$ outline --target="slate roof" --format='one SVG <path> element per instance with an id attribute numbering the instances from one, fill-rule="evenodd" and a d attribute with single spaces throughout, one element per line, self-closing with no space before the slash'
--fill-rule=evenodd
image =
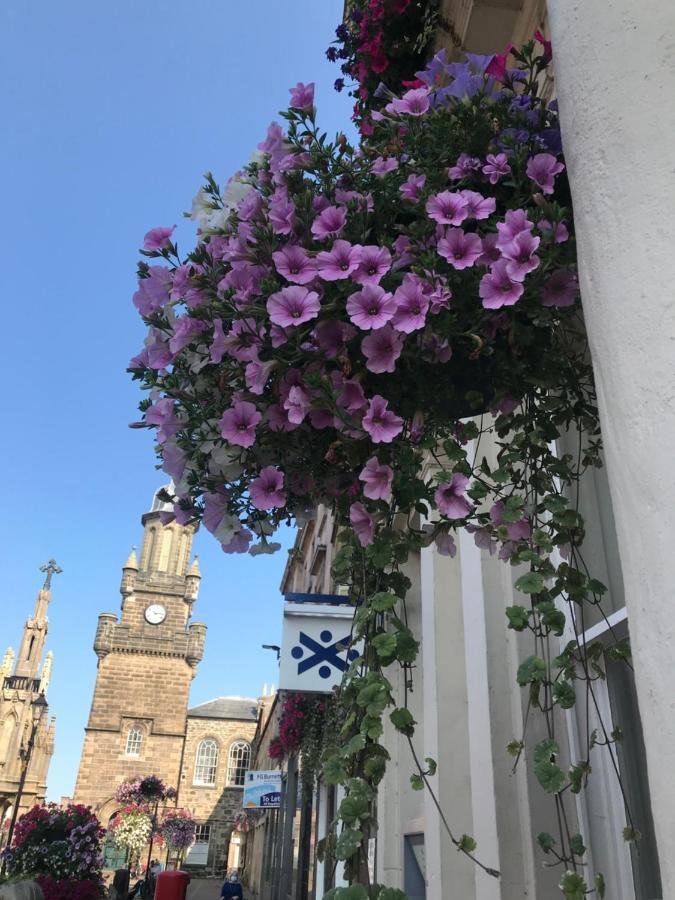
<path id="1" fill-rule="evenodd" d="M 219 697 L 188 709 L 188 718 L 195 718 L 233 719 L 243 721 L 257 721 L 257 700 L 249 698 L 225 696 Z"/>

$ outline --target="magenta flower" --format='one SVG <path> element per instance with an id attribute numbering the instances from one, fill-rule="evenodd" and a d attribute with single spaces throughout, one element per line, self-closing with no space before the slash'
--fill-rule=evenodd
<path id="1" fill-rule="evenodd" d="M 374 538 L 375 524 L 373 519 L 361 503 L 357 502 L 350 505 L 350 522 L 362 547 L 366 547 L 373 543 Z"/>
<path id="2" fill-rule="evenodd" d="M 383 276 L 388 272 L 391 267 L 392 259 L 390 251 L 385 247 L 380 247 L 376 245 L 367 245 L 361 247 L 361 257 L 359 265 L 352 275 L 352 280 L 360 284 L 378 284 Z"/>
<path id="3" fill-rule="evenodd" d="M 456 192 L 445 191 L 438 194 L 430 196 L 426 204 L 426 211 L 429 217 L 441 224 L 458 225 L 467 218 L 468 202 L 460 193 Z"/>
<path id="4" fill-rule="evenodd" d="M 434 498 L 437 508 L 441 514 L 451 519 L 460 519 L 466 516 L 471 510 L 471 506 L 464 496 L 469 480 L 467 476 L 457 473 L 452 476 L 451 481 L 441 483 L 435 491 Z"/>
<path id="5" fill-rule="evenodd" d="M 523 231 L 531 231 L 535 225 L 527 218 L 527 212 L 521 209 L 507 211 L 504 222 L 497 223 L 498 236 L 496 242 L 496 246 L 501 250 Z"/>
<path id="6" fill-rule="evenodd" d="M 262 394 L 269 378 L 270 373 L 275 365 L 274 361 L 261 362 L 257 360 L 253 360 L 246 365 L 245 372 L 245 377 L 247 386 L 250 392 L 257 395 Z"/>
<path id="7" fill-rule="evenodd" d="M 501 252 L 496 245 L 498 237 L 498 233 L 489 233 L 482 238 L 482 254 L 476 261 L 478 265 L 486 266 L 490 267 L 494 263 L 501 259 Z"/>
<path id="8" fill-rule="evenodd" d="M 370 400 L 367 412 L 362 421 L 363 428 L 370 436 L 373 443 L 390 443 L 403 429 L 403 419 L 393 413 L 388 407 L 388 401 L 378 394 Z"/>
<path id="9" fill-rule="evenodd" d="M 544 284 L 542 300 L 542 305 L 547 306 L 566 307 L 574 304 L 578 293 L 578 283 L 576 274 L 569 270 L 560 269 L 553 272 L 548 278 Z"/>
<path id="10" fill-rule="evenodd" d="M 334 358 L 344 351 L 347 342 L 355 336 L 356 330 L 353 326 L 345 322 L 340 322 L 334 319 L 330 319 L 325 321 L 318 323 L 313 332 L 312 336 L 320 350 L 329 358 Z"/>
<path id="11" fill-rule="evenodd" d="M 376 456 L 372 456 L 366 463 L 359 475 L 359 478 L 364 484 L 363 492 L 365 497 L 374 500 L 382 500 L 389 501 L 392 495 L 393 469 L 389 466 L 385 464 L 381 464 Z"/>
<path id="12" fill-rule="evenodd" d="M 424 292 L 422 284 L 418 278 L 406 276 L 394 295 L 397 306 L 396 312 L 392 320 L 392 325 L 399 331 L 407 334 L 424 327 L 429 306 L 429 299 Z"/>
<path id="13" fill-rule="evenodd" d="M 134 294 L 132 299 L 134 304 L 142 316 L 148 317 L 167 303 L 170 298 L 169 292 L 172 284 L 171 273 L 167 267 L 159 266 L 148 267 L 148 277 L 139 278 L 138 289 Z"/>
<path id="14" fill-rule="evenodd" d="M 312 235 L 318 240 L 322 240 L 329 236 L 338 234 L 345 225 L 347 215 L 347 211 L 344 207 L 332 206 L 326 206 L 319 214 L 312 223 L 311 230 Z"/>
<path id="15" fill-rule="evenodd" d="M 565 167 L 563 163 L 556 160 L 555 156 L 549 153 L 541 153 L 531 157 L 527 164 L 526 173 L 529 178 L 535 182 L 545 194 L 549 194 L 553 192 L 555 175 L 563 171 Z"/>
<path id="16" fill-rule="evenodd" d="M 302 110 L 311 110 L 314 102 L 314 95 L 315 83 L 304 84 L 299 81 L 294 88 L 288 89 L 291 95 L 290 104 L 290 108 Z"/>
<path id="17" fill-rule="evenodd" d="M 494 264 L 490 272 L 481 279 L 479 286 L 479 294 L 482 299 L 483 308 L 494 309 L 514 305 L 522 295 L 524 290 L 522 282 L 512 280 L 507 271 L 507 260 L 500 260 Z"/>
<path id="18" fill-rule="evenodd" d="M 147 251 L 155 251 L 164 249 L 170 246 L 171 242 L 171 237 L 176 227 L 175 225 L 171 227 L 156 227 L 147 232 L 144 237 L 143 249 Z"/>
<path id="19" fill-rule="evenodd" d="M 498 81 L 505 82 L 507 70 L 506 67 L 507 52 L 503 54 L 495 54 L 485 69 L 485 74 L 490 75 L 497 79 Z"/>
<path id="20" fill-rule="evenodd" d="M 262 510 L 283 507 L 286 502 L 286 495 L 283 489 L 284 481 L 284 473 L 273 466 L 267 466 L 261 469 L 259 476 L 252 481 L 250 487 L 250 496 L 252 505 L 257 509 Z"/>
<path id="21" fill-rule="evenodd" d="M 353 245 L 344 240 L 336 240 L 330 251 L 322 251 L 317 254 L 318 275 L 325 281 L 334 281 L 348 278 L 358 267 L 361 261 L 362 249 L 360 245 Z"/>
<path id="22" fill-rule="evenodd" d="M 297 245 L 290 244 L 271 254 L 278 273 L 288 281 L 303 285 L 314 279 L 317 273 L 316 263 L 307 253 L 304 249 Z"/>
<path id="23" fill-rule="evenodd" d="M 275 234 L 286 235 L 291 233 L 294 226 L 295 206 L 292 200 L 287 196 L 282 194 L 272 198 L 269 205 L 269 221 Z"/>
<path id="24" fill-rule="evenodd" d="M 346 310 L 352 323 L 362 330 L 376 329 L 380 328 L 392 319 L 397 309 L 397 303 L 390 293 L 386 293 L 378 284 L 365 284 L 361 290 L 351 295 L 346 303 Z"/>
<path id="25" fill-rule="evenodd" d="M 230 330 L 225 337 L 226 352 L 233 358 L 239 361 L 251 361 L 257 359 L 258 353 L 264 334 L 264 328 L 252 318 L 233 320 Z"/>
<path id="26" fill-rule="evenodd" d="M 403 337 L 392 328 L 389 323 L 371 333 L 361 342 L 361 350 L 367 359 L 366 368 L 373 373 L 394 372 L 396 360 L 400 357 L 403 346 Z"/>
<path id="27" fill-rule="evenodd" d="M 300 385 L 295 385 L 290 388 L 287 396 L 283 402 L 283 407 L 287 411 L 288 421 L 293 424 L 297 425 L 301 424 L 309 411 L 310 405 L 310 398 Z"/>
<path id="28" fill-rule="evenodd" d="M 458 158 L 454 166 L 448 169 L 448 177 L 452 180 L 459 180 L 471 176 L 481 169 L 481 163 L 479 159 L 474 157 L 470 157 L 463 152 Z"/>
<path id="29" fill-rule="evenodd" d="M 420 192 L 424 187 L 426 183 L 426 176 L 411 174 L 408 179 L 398 188 L 404 199 L 415 202 L 419 200 L 420 196 Z"/>
<path id="30" fill-rule="evenodd" d="M 227 348 L 225 336 L 221 319 L 215 319 L 213 322 L 213 340 L 210 347 L 210 361 L 216 364 L 221 362 Z"/>
<path id="31" fill-rule="evenodd" d="M 353 412 L 360 410 L 365 406 L 365 395 L 360 383 L 354 380 L 346 380 L 342 385 L 341 393 L 337 397 L 337 404 L 348 411 Z"/>
<path id="32" fill-rule="evenodd" d="M 428 111 L 429 107 L 429 91 L 427 87 L 415 88 L 408 91 L 400 98 L 393 99 L 386 107 L 387 111 L 416 116 L 422 115 Z"/>
<path id="33" fill-rule="evenodd" d="M 261 421 L 262 416 L 253 403 L 246 401 L 237 401 L 233 406 L 225 411 L 219 422 L 219 426 L 222 437 L 230 443 L 242 447 L 251 447 L 255 441 L 257 424 Z"/>
<path id="34" fill-rule="evenodd" d="M 523 281 L 526 275 L 537 267 L 540 262 L 539 256 L 534 255 L 540 243 L 540 238 L 534 236 L 530 231 L 522 231 L 510 242 L 502 247 L 502 253 L 507 262 L 506 269 L 510 278 L 516 281 Z"/>
<path id="35" fill-rule="evenodd" d="M 473 219 L 480 220 L 488 218 L 495 211 L 496 205 L 496 200 L 492 197 L 485 197 L 481 194 L 477 192 L 469 190 L 463 190 L 459 193 L 467 202 L 467 219 Z"/>
<path id="36" fill-rule="evenodd" d="M 399 164 L 398 160 L 392 157 L 385 158 L 381 157 L 377 157 L 373 162 L 371 168 L 372 173 L 378 176 L 382 176 L 398 168 Z"/>
<path id="37" fill-rule="evenodd" d="M 480 236 L 474 233 L 466 233 L 460 228 L 448 228 L 444 237 L 438 241 L 437 252 L 443 257 L 456 269 L 461 270 L 472 266 L 484 251 Z"/>
<path id="38" fill-rule="evenodd" d="M 297 326 L 309 321 L 318 315 L 320 307 L 319 295 L 301 286 L 291 286 L 271 295 L 267 302 L 267 309 L 271 322 L 283 328 Z"/>
<path id="39" fill-rule="evenodd" d="M 172 335 L 169 342 L 169 348 L 172 354 L 178 354 L 185 347 L 190 344 L 195 336 L 208 328 L 208 324 L 188 315 L 184 315 L 177 318 L 174 323 Z"/>
<path id="40" fill-rule="evenodd" d="M 158 443 L 163 443 L 175 434 L 180 429 L 180 422 L 175 414 L 176 407 L 173 401 L 169 398 L 164 398 L 159 400 L 148 408 L 145 412 L 145 420 L 148 424 L 158 426 L 157 439 Z"/>
<path id="41" fill-rule="evenodd" d="M 494 185 L 498 182 L 500 178 L 511 172 L 511 169 L 505 153 L 487 154 L 486 159 L 486 163 L 482 168 L 482 172 L 487 176 L 490 183 Z"/>
<path id="42" fill-rule="evenodd" d="M 543 47 L 543 53 L 542 55 L 545 63 L 551 62 L 552 56 L 552 43 L 544 37 L 540 30 L 534 31 L 534 37 Z"/>

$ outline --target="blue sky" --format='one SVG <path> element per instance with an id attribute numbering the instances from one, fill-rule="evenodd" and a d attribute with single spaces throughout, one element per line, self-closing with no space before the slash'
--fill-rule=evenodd
<path id="1" fill-rule="evenodd" d="M 4 0 L 0 9 L 0 104 L 2 108 L 0 245 L 3 251 L 3 350 L 2 457 L 4 513 L 0 521 L 0 651 L 10 644 L 16 647 L 42 577 L 38 567 L 53 555 L 64 570 L 54 581 L 48 644 L 56 656 L 49 700 L 57 719 L 57 743 L 48 781 L 51 799 L 72 792 L 95 677 L 96 659 L 91 646 L 99 612 L 119 610 L 119 571 L 131 545 L 141 542 L 140 518 L 162 480 L 155 469 L 150 433 L 128 428 L 141 395 L 124 370 L 142 344 L 144 329 L 131 303 L 138 246 L 150 226 L 179 224 L 178 241 L 186 247 L 193 230 L 182 218 L 207 169 L 222 182 L 245 162 L 297 81 L 316 81 L 320 120 L 328 132 L 349 127 L 350 101 L 331 88 L 340 71 L 323 56 L 342 14 L 343 0 L 297 0 L 278 2 L 119 0 L 114 4 L 68 1 Z M 257 695 L 264 682 L 277 682 L 277 663 L 261 643 L 278 643 L 282 618 L 278 586 L 286 557 L 226 557 L 208 534 L 200 532 L 195 541 L 204 576 L 194 618 L 209 623 L 206 654 L 192 687 L 193 704 L 224 694 Z"/>

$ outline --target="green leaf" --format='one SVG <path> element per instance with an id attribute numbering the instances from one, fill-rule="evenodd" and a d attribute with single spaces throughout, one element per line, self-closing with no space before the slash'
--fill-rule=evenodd
<path id="1" fill-rule="evenodd" d="M 570 848 L 573 854 L 577 856 L 582 856 L 586 853 L 586 848 L 584 844 L 582 834 L 574 834 L 570 839 Z"/>
<path id="2" fill-rule="evenodd" d="M 556 702 L 564 709 L 569 709 L 573 707 L 575 703 L 576 697 L 574 689 L 571 683 L 567 681 L 558 681 L 553 687 L 553 696 Z"/>
<path id="3" fill-rule="evenodd" d="M 528 572 L 516 580 L 515 585 L 516 590 L 526 594 L 534 594 L 541 593 L 544 589 L 544 579 L 540 572 Z"/>
<path id="4" fill-rule="evenodd" d="M 369 804 L 366 796 L 351 793 L 342 800 L 339 809 L 339 816 L 348 826 L 359 821 L 367 815 L 369 811 Z"/>
<path id="5" fill-rule="evenodd" d="M 591 773 L 591 766 L 584 761 L 570 767 L 568 774 L 571 786 L 570 788 L 572 793 L 577 794 L 581 791 L 583 784 L 584 777 Z"/>
<path id="6" fill-rule="evenodd" d="M 563 893 L 565 900 L 585 900 L 585 895 L 588 888 L 584 878 L 580 875 L 574 872 L 568 871 L 562 877 L 559 883 L 559 887 Z"/>
<path id="7" fill-rule="evenodd" d="M 537 835 L 536 841 L 545 853 L 547 853 L 556 846 L 556 840 L 550 833 L 542 832 Z"/>
<path id="8" fill-rule="evenodd" d="M 417 773 L 413 773 L 410 777 L 410 782 L 413 790 L 419 791 L 424 789 L 424 782 L 421 776 Z"/>
<path id="9" fill-rule="evenodd" d="M 406 663 L 413 663 L 417 657 L 420 643 L 415 639 L 411 630 L 407 628 L 402 628 L 396 635 L 396 658 L 399 662 Z"/>
<path id="10" fill-rule="evenodd" d="M 368 607 L 377 611 L 385 611 L 395 608 L 397 601 L 397 597 L 393 594 L 386 592 L 379 592 L 368 599 Z"/>
<path id="11" fill-rule="evenodd" d="M 375 900 L 407 900 L 407 895 L 399 889 L 387 887 L 384 887 L 375 894 Z"/>
<path id="12" fill-rule="evenodd" d="M 430 757 L 426 757 L 425 761 L 427 765 L 427 775 L 432 777 L 436 774 L 437 768 L 437 764 L 436 760 Z"/>
<path id="13" fill-rule="evenodd" d="M 623 837 L 626 842 L 636 842 L 641 840 L 642 836 L 641 832 L 637 829 L 629 826 L 626 826 L 623 830 Z"/>
<path id="14" fill-rule="evenodd" d="M 336 785 L 342 783 L 345 779 L 347 774 L 344 760 L 336 754 L 327 758 L 323 765 L 323 776 L 327 784 Z"/>
<path id="15" fill-rule="evenodd" d="M 564 612 L 556 607 L 552 601 L 545 601 L 538 604 L 536 609 L 540 616 L 543 625 L 551 629 L 556 636 L 561 636 L 564 631 L 566 621 Z"/>
<path id="16" fill-rule="evenodd" d="M 460 838 L 458 842 L 457 849 L 463 852 L 472 853 L 477 849 L 477 844 L 474 838 L 464 833 Z"/>
<path id="17" fill-rule="evenodd" d="M 598 873 L 595 877 L 594 881 L 595 885 L 595 888 L 599 898 L 604 898 L 606 889 L 604 877 L 602 873 Z"/>
<path id="18" fill-rule="evenodd" d="M 365 736 L 361 734 L 356 734 L 342 748 L 342 753 L 344 757 L 352 756 L 363 750 L 366 744 Z"/>
<path id="19" fill-rule="evenodd" d="M 506 748 L 508 753 L 513 757 L 517 757 L 521 752 L 524 746 L 523 742 L 519 740 L 514 739 L 508 743 Z"/>
<path id="20" fill-rule="evenodd" d="M 529 683 L 540 682 L 544 680 L 546 676 L 546 663 L 538 656 L 532 655 L 523 661 L 518 669 L 517 676 L 517 681 L 519 685 L 523 686 Z"/>
<path id="21" fill-rule="evenodd" d="M 371 643 L 379 658 L 393 658 L 396 651 L 397 643 L 396 635 L 389 633 L 380 633 L 373 638 Z"/>
<path id="22" fill-rule="evenodd" d="M 527 628 L 529 621 L 530 611 L 524 607 L 519 605 L 506 607 L 506 615 L 509 621 L 508 628 L 516 631 L 521 632 Z"/>
<path id="23" fill-rule="evenodd" d="M 566 780 L 564 772 L 554 761 L 559 751 L 559 747 L 556 741 L 548 739 L 537 744 L 534 750 L 534 773 L 537 779 L 547 793 L 557 793 L 564 787 Z"/>
<path id="24" fill-rule="evenodd" d="M 415 721 L 412 715 L 408 709 L 403 707 L 398 707 L 390 715 L 390 720 L 397 730 L 408 736 L 412 736 L 414 733 L 414 729 Z"/>
<path id="25" fill-rule="evenodd" d="M 324 900 L 369 900 L 368 890 L 362 885 L 354 885 L 347 887 L 341 887 L 333 888 L 324 894 Z"/>
<path id="26" fill-rule="evenodd" d="M 337 839 L 335 854 L 337 859 L 342 860 L 346 860 L 353 856 L 359 849 L 363 835 L 360 830 L 345 827 Z"/>

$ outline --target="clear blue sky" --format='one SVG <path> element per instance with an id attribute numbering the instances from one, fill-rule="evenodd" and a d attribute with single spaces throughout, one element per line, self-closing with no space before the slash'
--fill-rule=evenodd
<path id="1" fill-rule="evenodd" d="M 320 119 L 329 132 L 348 127 L 350 102 L 331 88 L 340 71 L 323 56 L 342 14 L 343 0 L 200 0 L 120 0 L 116 2 L 5 0 L 0 7 L 0 103 L 2 107 L 0 245 L 3 251 L 2 458 L 4 515 L 0 519 L 0 653 L 11 643 L 15 648 L 41 582 L 39 566 L 53 555 L 65 571 L 54 579 L 48 645 L 56 655 L 49 703 L 57 718 L 56 750 L 50 771 L 49 797 L 72 792 L 95 677 L 96 659 L 91 646 L 99 612 L 119 610 L 120 566 L 141 534 L 140 519 L 161 479 L 155 468 L 150 434 L 128 429 L 141 394 L 125 373 L 127 362 L 140 348 L 145 331 L 131 303 L 138 246 L 149 227 L 179 223 L 178 241 L 187 246 L 193 228 L 180 218 L 209 168 L 222 182 L 245 162 L 297 81 L 316 81 Z M 192 687 L 193 704 L 223 694 L 258 695 L 263 682 L 277 682 L 276 661 L 260 643 L 278 643 L 281 623 L 280 581 L 286 551 L 271 557 L 226 557 L 208 534 L 200 532 L 195 542 L 204 575 L 195 617 L 209 624 L 206 654 Z"/>

